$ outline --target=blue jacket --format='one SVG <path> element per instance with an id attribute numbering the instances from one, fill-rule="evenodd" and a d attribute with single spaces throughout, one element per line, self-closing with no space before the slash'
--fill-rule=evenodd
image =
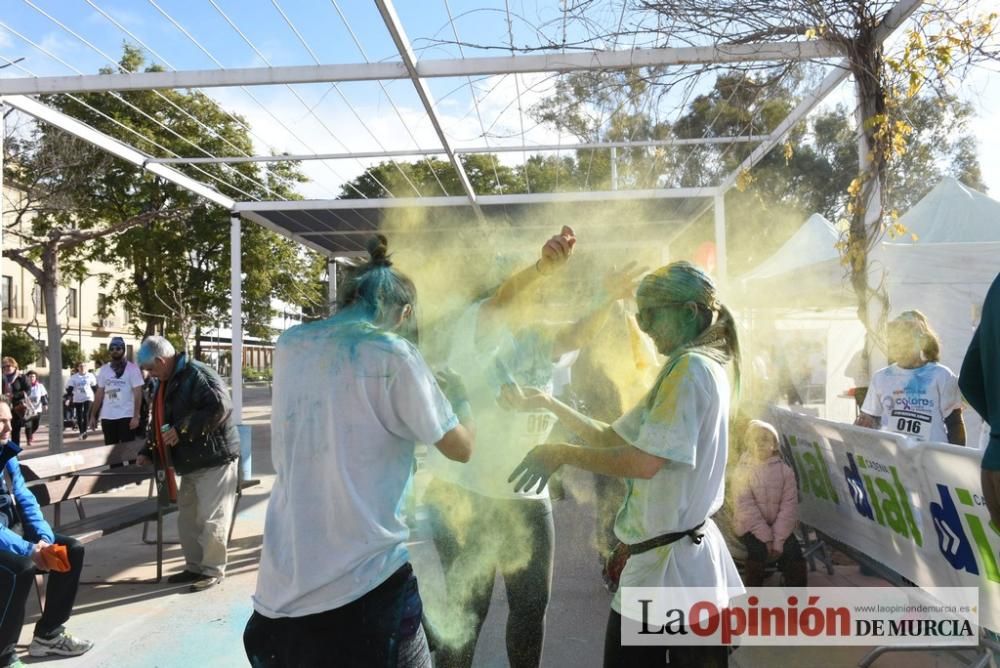
<path id="1" fill-rule="evenodd" d="M 35 496 L 26 485 L 17 456 L 21 449 L 15 442 L 9 441 L 0 448 L 0 461 L 13 486 L 12 492 L 15 502 L 15 510 L 23 528 L 24 538 L 11 528 L 0 523 L 0 550 L 28 557 L 34 551 L 34 545 L 40 538 L 50 543 L 55 543 L 54 533 L 44 518 Z M 2 484 L 3 491 L 7 491 L 8 484 L 5 475 Z M 0 504 L 6 503 L 7 498 L 0 499 Z"/>

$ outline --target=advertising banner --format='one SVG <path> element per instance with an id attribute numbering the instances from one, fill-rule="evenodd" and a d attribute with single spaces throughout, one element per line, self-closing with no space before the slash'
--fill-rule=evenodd
<path id="1" fill-rule="evenodd" d="M 771 418 L 782 437 L 783 454 L 795 471 L 799 489 L 799 512 L 801 521 L 872 558 L 923 588 L 977 586 L 980 592 L 980 623 L 993 631 L 1000 629 L 1000 569 L 997 562 L 1000 534 L 991 524 L 981 496 L 979 467 L 982 451 L 941 443 L 919 443 L 896 434 L 881 432 L 797 414 L 772 406 Z"/>

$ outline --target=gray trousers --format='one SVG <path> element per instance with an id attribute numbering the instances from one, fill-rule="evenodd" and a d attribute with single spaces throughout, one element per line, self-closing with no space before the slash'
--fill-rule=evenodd
<path id="1" fill-rule="evenodd" d="M 237 460 L 221 466 L 195 471 L 181 476 L 177 497 L 178 511 L 178 532 L 187 570 L 205 575 L 216 576 L 224 575 L 227 559 L 227 538 L 235 499 L 237 480 Z"/>

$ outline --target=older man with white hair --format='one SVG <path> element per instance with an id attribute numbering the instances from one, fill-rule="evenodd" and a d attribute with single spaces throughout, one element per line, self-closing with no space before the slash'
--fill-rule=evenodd
<path id="1" fill-rule="evenodd" d="M 220 583 L 224 577 L 227 560 L 227 534 L 232 515 L 237 485 L 238 432 L 231 418 L 230 396 L 221 378 L 211 368 L 176 351 L 168 340 L 159 336 L 150 336 L 144 340 L 137 354 L 138 365 L 157 380 L 152 409 L 152 415 L 145 448 L 140 453 L 140 464 L 155 459 L 156 468 L 165 472 L 167 485 L 173 491 L 172 478 L 174 471 L 182 477 L 177 494 L 179 536 L 185 560 L 185 570 L 167 578 L 170 583 L 190 583 L 192 591 L 201 591 Z"/>

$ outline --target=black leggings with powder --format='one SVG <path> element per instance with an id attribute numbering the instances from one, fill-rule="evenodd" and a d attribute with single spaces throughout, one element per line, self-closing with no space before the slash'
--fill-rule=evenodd
<path id="1" fill-rule="evenodd" d="M 471 666 L 479 633 L 487 616 L 497 573 L 503 578 L 509 607 L 506 630 L 506 645 L 510 668 L 537 668 L 541 661 L 546 610 L 552 582 L 554 531 L 551 503 L 548 499 L 497 499 L 476 494 L 449 483 L 434 479 L 430 485 L 425 499 L 428 503 L 435 544 L 444 569 L 449 612 L 466 621 L 469 640 L 457 648 L 449 645 L 444 637 L 434 656 L 437 668 L 467 668 Z"/>

